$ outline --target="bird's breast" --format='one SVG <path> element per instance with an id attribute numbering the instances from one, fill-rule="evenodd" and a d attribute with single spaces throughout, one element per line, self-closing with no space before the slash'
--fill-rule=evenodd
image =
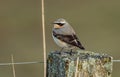
<path id="1" fill-rule="evenodd" d="M 54 40 L 57 45 L 63 48 L 64 46 L 64 48 L 68 48 L 68 44 L 60 40 L 52 35 L 52 36 Z"/>

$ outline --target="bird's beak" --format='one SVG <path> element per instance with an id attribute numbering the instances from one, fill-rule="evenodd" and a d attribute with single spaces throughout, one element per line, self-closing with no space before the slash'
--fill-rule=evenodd
<path id="1" fill-rule="evenodd" d="M 54 22 L 51 22 L 51 24 L 54 24 Z"/>
<path id="2" fill-rule="evenodd" d="M 58 24 L 54 22 L 53 22 L 52 24 Z"/>

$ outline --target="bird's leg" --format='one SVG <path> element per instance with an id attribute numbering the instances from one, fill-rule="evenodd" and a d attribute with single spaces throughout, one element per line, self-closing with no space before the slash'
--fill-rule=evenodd
<path id="1" fill-rule="evenodd" d="M 59 54 L 62 54 L 64 47 L 60 49 Z"/>
<path id="2" fill-rule="evenodd" d="M 64 48 L 63 46 L 60 51 L 61 53 Z"/>
<path id="3" fill-rule="evenodd" d="M 72 55 L 72 48 L 70 51 L 70 55 Z"/>

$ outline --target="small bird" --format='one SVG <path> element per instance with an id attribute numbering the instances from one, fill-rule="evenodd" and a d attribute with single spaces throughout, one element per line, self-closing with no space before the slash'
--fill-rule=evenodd
<path id="1" fill-rule="evenodd" d="M 71 26 L 65 19 L 61 18 L 57 19 L 57 20 L 53 22 L 54 28 L 53 26 L 52 36 L 56 44 L 62 48 L 61 51 L 65 48 L 66 49 L 70 49 L 72 53 L 72 48 L 73 50 L 76 46 L 77 47 L 83 50 L 85 49 L 82 45 L 77 37 L 75 32 Z"/>

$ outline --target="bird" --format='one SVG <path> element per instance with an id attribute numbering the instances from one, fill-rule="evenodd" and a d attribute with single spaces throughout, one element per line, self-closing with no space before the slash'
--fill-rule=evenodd
<path id="1" fill-rule="evenodd" d="M 62 48 L 60 51 L 62 51 L 64 49 L 70 49 L 72 53 L 72 50 L 76 47 L 80 48 L 81 50 L 85 50 L 85 49 L 82 45 L 77 36 L 74 30 L 70 24 L 64 19 L 62 18 L 60 18 L 56 20 L 53 22 L 52 36 L 55 42 L 58 46 Z"/>

